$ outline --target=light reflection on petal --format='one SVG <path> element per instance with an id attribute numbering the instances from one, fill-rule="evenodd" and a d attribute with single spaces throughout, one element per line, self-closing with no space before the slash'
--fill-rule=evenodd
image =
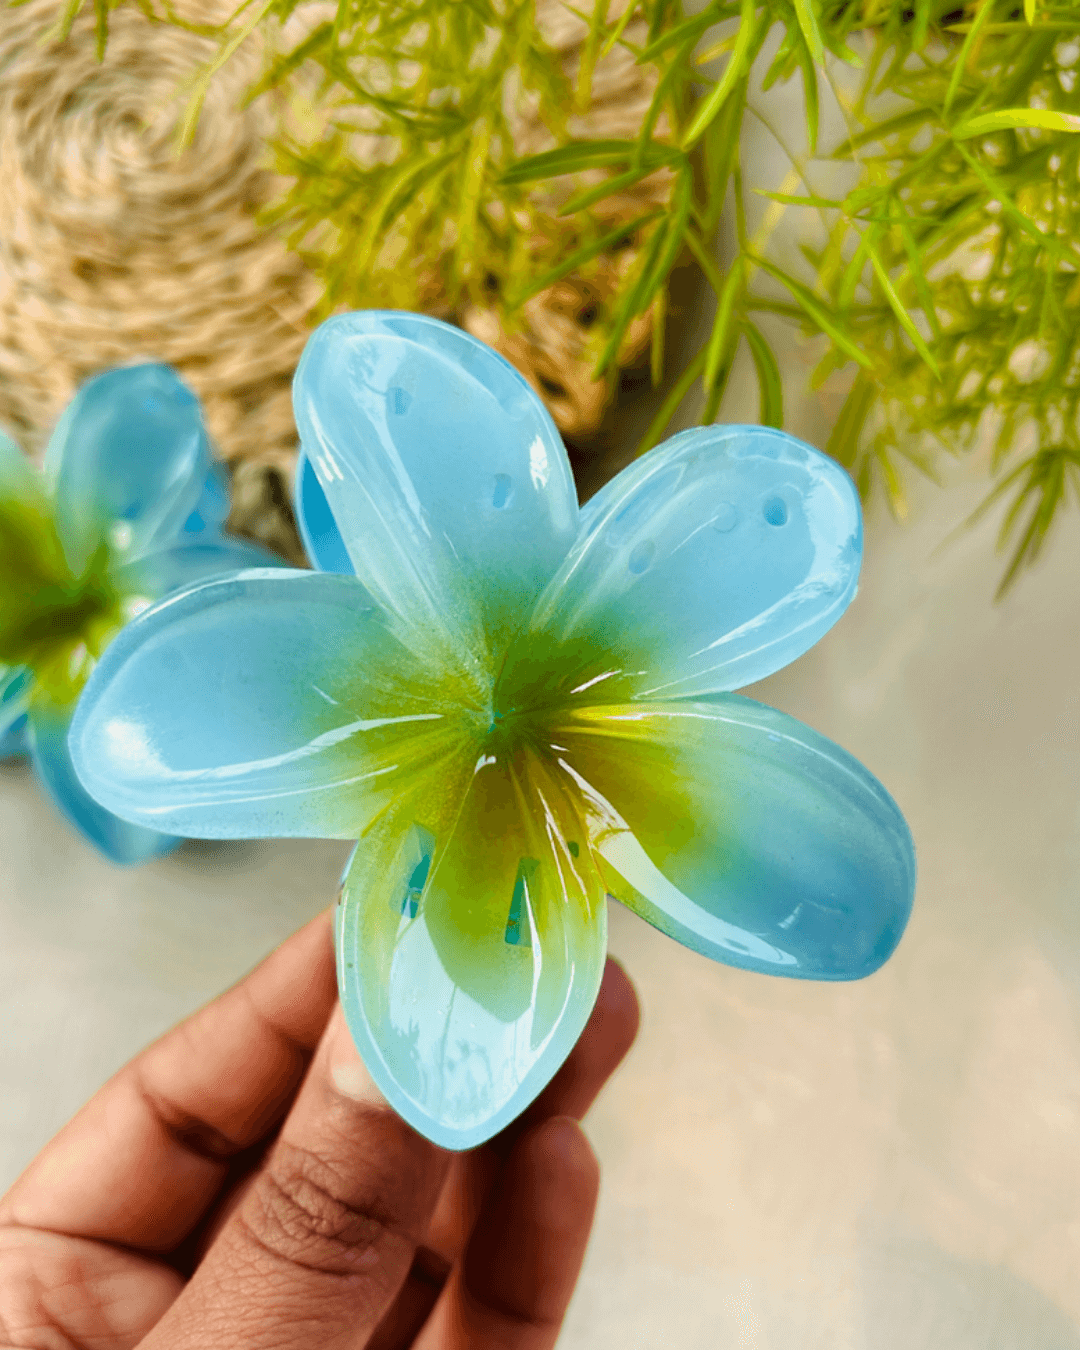
<path id="1" fill-rule="evenodd" d="M 289 835 L 355 838 L 393 795 L 396 783 L 461 740 L 466 730 L 451 710 L 464 704 L 463 690 L 450 688 L 441 673 L 419 666 L 382 625 L 380 616 L 356 578 L 281 569 L 249 572 L 203 582 L 159 602 L 128 625 L 105 652 L 82 697 L 72 729 L 72 751 L 81 779 L 101 802 L 128 820 L 176 833 L 207 838 Z"/>
<path id="2" fill-rule="evenodd" d="M 576 490 L 562 443 L 546 409 L 523 377 L 498 354 L 461 330 L 421 315 L 370 311 L 332 317 L 311 336 L 300 361 L 294 387 L 294 404 L 302 445 L 358 576 L 395 625 L 450 648 L 458 658 L 483 645 L 490 659 L 503 647 L 563 558 L 577 531 Z M 297 502 L 302 532 L 318 566 L 330 561 L 320 546 L 322 504 L 300 478 Z"/>
<path id="3" fill-rule="evenodd" d="M 417 1129 L 444 1148 L 476 1147 L 510 1122 L 537 1096 L 571 1051 L 594 1005 L 606 957 L 606 910 L 602 885 L 584 843 L 584 825 L 564 784 L 524 751 L 511 761 L 498 754 L 482 756 L 473 768 L 465 754 L 417 783 L 359 844 L 345 880 L 338 925 L 339 981 L 347 1020 L 370 1073 L 393 1106 Z"/>
<path id="4" fill-rule="evenodd" d="M 589 501 L 577 539 L 508 657 L 503 681 L 532 687 L 535 701 L 613 702 L 632 699 L 696 697 L 743 687 L 788 664 L 817 641 L 841 615 L 855 593 L 861 557 L 861 513 L 853 483 L 834 461 L 791 437 L 766 427 L 712 427 L 686 431 L 631 465 Z M 602 679 L 610 682 L 598 694 L 592 687 Z"/>
<path id="5" fill-rule="evenodd" d="M 650 922 L 693 949 L 725 963 L 769 973 L 833 980 L 861 978 L 879 967 L 895 948 L 909 917 L 916 879 L 912 839 L 898 808 L 875 777 L 841 748 L 784 714 L 733 694 L 704 700 L 581 710 L 554 729 L 564 768 L 584 794 L 591 818 L 591 840 L 611 892 Z"/>

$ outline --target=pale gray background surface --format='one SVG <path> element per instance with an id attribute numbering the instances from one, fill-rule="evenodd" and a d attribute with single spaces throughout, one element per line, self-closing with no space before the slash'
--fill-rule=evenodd
<path id="1" fill-rule="evenodd" d="M 1080 516 L 1070 515 L 1042 565 L 998 608 L 992 520 L 931 556 L 983 493 L 982 465 L 969 464 L 946 492 L 916 484 L 907 526 L 871 513 L 861 594 L 835 630 L 801 661 L 751 691 L 840 741 L 881 777 L 909 818 L 918 846 L 920 877 L 914 918 L 894 960 L 870 981 L 844 987 L 789 983 L 725 969 L 688 952 L 613 905 L 611 946 L 635 978 L 645 1011 L 639 1044 L 586 1124 L 605 1170 L 598 1222 L 561 1346 L 583 1350 L 1080 1350 Z M 58 823 L 22 765 L 0 766 L 0 1190 L 97 1086 L 142 1045 L 239 976 L 279 940 L 333 899 L 347 845 L 312 842 L 191 846 L 134 874 L 111 869 Z M 823 445 L 839 396 L 829 393 L 796 407 L 800 435 Z M 747 373 L 737 368 L 726 420 L 756 420 L 756 397 Z M 789 398 L 804 385 L 808 358 L 790 344 L 785 365 Z M 781 122 L 798 126 L 797 88 Z"/>

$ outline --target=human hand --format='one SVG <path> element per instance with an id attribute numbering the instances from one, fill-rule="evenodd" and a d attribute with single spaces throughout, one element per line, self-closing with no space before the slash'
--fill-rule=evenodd
<path id="1" fill-rule="evenodd" d="M 593 1016 L 566 1063 L 525 1115 L 489 1144 L 468 1154 L 450 1154 L 423 1139 L 390 1110 L 364 1069 L 337 1005 L 329 916 L 325 913 L 292 937 L 240 983 L 143 1052 L 105 1085 L 34 1161 L 0 1203 L 0 1350 L 376 1350 L 541 1350 L 554 1344 L 582 1261 L 597 1196 L 598 1166 L 577 1121 L 625 1054 L 637 1032 L 638 1004 L 626 975 L 610 960 Z"/>

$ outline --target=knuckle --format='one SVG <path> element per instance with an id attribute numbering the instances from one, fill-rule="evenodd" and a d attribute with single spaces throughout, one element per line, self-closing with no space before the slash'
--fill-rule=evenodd
<path id="1" fill-rule="evenodd" d="M 353 1274 L 376 1261 L 377 1249 L 393 1236 L 389 1220 L 370 1206 L 353 1204 L 343 1198 L 346 1188 L 339 1173 L 326 1160 L 305 1149 L 280 1141 L 237 1215 L 242 1226 L 259 1248 L 292 1265 L 330 1274 Z"/>

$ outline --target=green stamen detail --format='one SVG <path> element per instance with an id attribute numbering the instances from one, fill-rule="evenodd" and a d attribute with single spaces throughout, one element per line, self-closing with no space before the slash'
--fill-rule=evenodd
<path id="1" fill-rule="evenodd" d="M 122 625 L 121 597 L 110 576 L 111 554 L 107 544 L 101 543 L 81 575 L 76 576 L 68 564 L 46 500 L 0 499 L 0 595 L 4 596 L 0 617 L 0 662 L 10 666 L 29 666 L 35 673 L 33 699 L 67 707 L 74 702 L 101 652 Z"/>

